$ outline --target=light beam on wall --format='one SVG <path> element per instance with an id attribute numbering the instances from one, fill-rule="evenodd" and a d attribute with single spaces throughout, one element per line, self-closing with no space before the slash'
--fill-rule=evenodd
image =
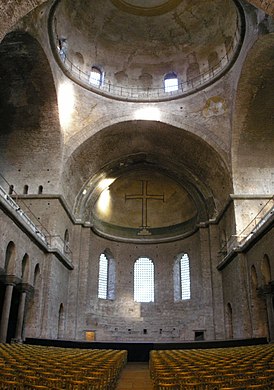
<path id="1" fill-rule="evenodd" d="M 111 209 L 110 204 L 111 206 L 111 198 L 109 190 L 109 188 L 107 188 L 100 194 L 97 205 L 98 209 L 102 215 L 106 217 L 107 216 L 110 214 Z"/>
<path id="2" fill-rule="evenodd" d="M 149 107 L 144 107 L 139 109 L 135 111 L 134 115 L 134 119 L 139 120 L 158 120 L 158 122 L 161 118 L 161 114 L 160 110 L 156 107 L 152 106 L 147 106 Z"/>
<path id="3" fill-rule="evenodd" d="M 72 115 L 74 108 L 74 103 L 75 101 L 73 87 L 70 83 L 66 82 L 64 83 L 63 83 L 59 86 L 58 95 L 59 117 L 61 126 L 66 127 L 70 124 Z"/>
<path id="4" fill-rule="evenodd" d="M 109 189 L 109 187 L 115 180 L 115 178 L 105 178 L 100 181 L 98 188 L 101 193 L 98 199 L 97 205 L 98 209 L 102 215 L 107 216 L 111 213 L 111 197 Z"/>
<path id="5" fill-rule="evenodd" d="M 98 186 L 99 190 L 102 191 L 108 188 L 115 180 L 115 178 L 105 178 L 101 180 Z"/>

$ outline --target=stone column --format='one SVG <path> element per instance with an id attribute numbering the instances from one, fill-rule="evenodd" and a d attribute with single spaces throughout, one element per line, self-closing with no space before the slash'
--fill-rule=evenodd
<path id="1" fill-rule="evenodd" d="M 5 343 L 6 341 L 8 328 L 10 311 L 12 298 L 12 295 L 14 287 L 19 281 L 20 279 L 14 276 L 10 275 L 9 275 L 5 277 L 5 279 L 6 289 L 4 298 L 4 302 L 2 310 L 1 322 L 0 329 L 0 341 L 1 343 Z"/>
<path id="2" fill-rule="evenodd" d="M 26 303 L 27 293 L 33 290 L 33 287 L 27 284 L 23 283 L 20 285 L 21 293 L 20 299 L 19 303 L 18 314 L 16 329 L 15 338 L 18 342 L 22 341 L 23 328 L 23 324 L 25 315 L 25 309 Z"/>
<path id="3" fill-rule="evenodd" d="M 274 295 L 274 284 L 272 281 L 272 293 L 266 295 L 266 302 L 268 318 L 269 334 L 269 338 L 272 343 L 274 340 L 274 307 L 273 309 L 274 301 L 273 303 Z"/>
<path id="4" fill-rule="evenodd" d="M 269 339 L 272 343 L 274 340 L 274 290 L 274 281 L 272 281 L 267 285 L 266 285 L 259 289 L 258 293 L 259 295 L 264 297 L 266 303 L 267 315 L 269 334 Z"/>

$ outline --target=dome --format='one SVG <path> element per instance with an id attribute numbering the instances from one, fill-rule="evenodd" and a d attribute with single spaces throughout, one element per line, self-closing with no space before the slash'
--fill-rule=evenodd
<path id="1" fill-rule="evenodd" d="M 209 2 L 202 0 L 128 0 L 107 0 L 102 3 L 95 0 L 83 1 L 62 0 L 56 3 L 51 12 L 51 34 L 53 50 L 58 54 L 59 62 L 69 75 L 85 87 L 105 95 L 109 95 L 128 100 L 164 100 L 192 93 L 202 88 L 220 76 L 232 63 L 240 46 L 242 22 L 236 2 L 229 0 L 213 0 Z"/>

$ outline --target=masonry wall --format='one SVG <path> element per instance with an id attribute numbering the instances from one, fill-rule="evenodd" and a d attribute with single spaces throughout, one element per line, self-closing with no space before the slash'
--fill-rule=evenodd
<path id="1" fill-rule="evenodd" d="M 228 305 L 231 305 L 232 311 L 232 334 L 233 338 L 264 337 L 269 337 L 270 331 L 267 325 L 267 318 L 271 321 L 271 315 L 273 318 L 273 307 L 271 312 L 267 313 L 267 296 L 260 293 L 260 289 L 265 285 L 262 274 L 262 266 L 265 256 L 268 256 L 271 275 L 273 280 L 274 265 L 273 252 L 272 248 L 273 244 L 273 228 L 257 243 L 250 249 L 244 253 L 240 253 L 223 269 L 222 273 L 224 297 L 224 306 L 226 313 L 226 329 L 228 329 L 228 313 L 227 311 Z M 253 266 L 256 272 L 251 270 Z"/>
<path id="2" fill-rule="evenodd" d="M 111 241 L 96 235 L 91 228 L 78 225 L 73 226 L 71 241 L 74 270 L 68 270 L 53 253 L 47 253 L 11 219 L 4 211 L 0 210 L 0 216 L 2 229 L 1 242 L 0 266 L 3 275 L 5 264 L 5 253 L 8 243 L 13 241 L 16 248 L 15 263 L 9 267 L 9 273 L 16 276 L 20 279 L 22 275 L 22 260 L 26 253 L 30 260 L 28 283 L 35 289 L 28 296 L 24 329 L 25 337 L 59 338 L 85 340 L 87 331 L 95 331 L 96 341 L 172 341 L 195 340 L 195 332 L 203 332 L 205 340 L 229 338 L 228 328 L 227 305 L 232 306 L 232 316 L 233 338 L 266 337 L 271 336 L 271 330 L 267 324 L 273 322 L 273 305 L 267 291 L 273 278 L 274 262 L 272 250 L 273 230 L 269 230 L 253 247 L 238 255 L 221 271 L 217 271 L 219 243 L 219 226 L 213 224 L 208 227 L 202 227 L 191 236 L 175 242 L 156 244 L 137 244 Z M 150 303 L 138 303 L 134 301 L 134 262 L 141 256 L 148 257 L 153 261 L 155 268 L 155 301 Z M 185 301 L 177 301 L 174 296 L 174 264 L 177 256 L 187 252 L 190 260 L 191 298 Z M 98 279 L 100 254 L 107 251 L 115 263 L 115 289 L 113 298 L 108 300 L 98 299 Z M 63 309 L 62 332 L 60 332 L 60 309 L 61 305 Z M 35 268 L 39 265 L 39 278 L 34 280 Z M 60 209 L 55 218 L 62 220 L 62 211 L 66 215 L 65 211 Z"/>
<path id="3" fill-rule="evenodd" d="M 74 227 L 73 221 L 63 205 L 60 197 L 47 195 L 33 196 L 26 196 L 28 195 L 17 198 L 17 202 L 31 219 L 35 218 L 34 222 L 39 226 L 41 223 L 41 228 L 46 235 L 50 235 L 52 238 L 51 246 L 59 248 L 63 253 L 64 249 L 65 232 L 68 231 L 68 250 L 70 250 L 70 241 L 73 235 Z M 70 258 L 71 254 L 69 254 Z"/>
<path id="4" fill-rule="evenodd" d="M 208 229 L 203 229 L 192 236 L 176 242 L 156 244 L 136 244 L 110 241 L 95 235 L 90 229 L 82 228 L 81 237 L 82 248 L 86 248 L 79 260 L 78 303 L 77 339 L 84 339 L 86 330 L 95 330 L 97 340 L 173 340 L 194 340 L 195 331 L 203 332 L 206 339 L 215 339 L 213 320 L 211 266 Z M 134 301 L 134 262 L 140 257 L 148 257 L 153 261 L 155 273 L 155 301 L 150 303 L 138 303 Z M 98 299 L 99 256 L 106 250 L 115 261 L 115 294 L 114 299 L 108 300 Z M 191 299 L 184 301 L 175 301 L 174 294 L 174 266 L 177 256 L 184 253 L 188 254 L 190 259 Z M 75 273 L 71 279 L 71 283 L 77 277 Z"/>
<path id="5" fill-rule="evenodd" d="M 58 316 L 61 303 L 66 307 L 67 303 L 67 291 L 68 279 L 70 271 L 61 263 L 54 253 L 48 253 L 29 235 L 1 209 L 0 210 L 1 229 L 0 246 L 1 303 L 0 307 L 2 308 L 5 290 L 5 279 L 7 275 L 17 278 L 14 289 L 19 292 L 19 288 L 23 282 L 28 286 L 27 291 L 27 299 L 25 312 L 24 331 L 24 337 L 36 337 L 57 338 L 58 328 Z M 14 244 L 15 254 L 9 264 L 8 269 L 5 269 L 6 250 L 10 242 Z M 23 280 L 23 273 L 22 262 L 24 257 L 27 257 L 27 263 L 28 271 L 27 275 Z"/>

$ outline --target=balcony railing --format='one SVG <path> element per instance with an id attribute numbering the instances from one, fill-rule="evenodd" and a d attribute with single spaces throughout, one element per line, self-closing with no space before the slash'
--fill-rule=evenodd
<path id="1" fill-rule="evenodd" d="M 3 200 L 11 207 L 15 210 L 19 218 L 26 223 L 33 232 L 47 245 L 48 245 L 48 243 L 45 235 L 32 221 L 28 216 L 12 198 L 9 194 L 7 194 L 5 190 L 0 186 L 0 195 Z"/>
<path id="2" fill-rule="evenodd" d="M 72 252 L 68 242 L 66 242 L 58 235 L 53 235 L 48 232 L 46 228 L 39 224 L 39 227 L 32 221 L 28 215 L 24 212 L 16 201 L 4 190 L 2 186 L 0 186 L 0 196 L 3 201 L 10 207 L 15 211 L 19 219 L 24 222 L 39 239 L 43 241 L 46 246 L 50 249 L 56 249 L 69 258 L 71 256 Z M 25 203 L 24 205 L 29 211 L 32 215 L 31 211 Z M 6 181 L 2 175 L 0 176 Z"/>
<path id="3" fill-rule="evenodd" d="M 237 249 L 241 247 L 251 239 L 252 239 L 262 226 L 271 218 L 274 213 L 274 197 L 272 197 L 263 207 L 258 213 L 252 221 L 244 228 L 242 232 L 236 235 L 233 235 L 221 249 L 220 252 L 224 255 L 228 254 L 233 250 Z"/>
<path id="4" fill-rule="evenodd" d="M 211 67 L 206 71 L 191 79 L 186 81 L 182 81 L 178 83 L 178 89 L 173 91 L 167 92 L 164 87 L 153 88 L 151 87 L 146 88 L 138 86 L 130 86 L 114 85 L 109 81 L 105 82 L 102 79 L 99 84 L 97 79 L 92 80 L 90 73 L 82 69 L 78 66 L 74 64 L 72 59 L 67 54 L 59 45 L 59 40 L 57 35 L 52 32 L 51 40 L 52 44 L 52 50 L 56 52 L 59 64 L 63 69 L 72 79 L 88 89 L 103 95 L 111 96 L 126 100 L 140 101 L 167 100 L 176 97 L 185 96 L 203 87 L 223 73 L 223 71 L 229 67 L 239 48 L 242 37 L 241 30 L 241 23 L 238 21 L 236 31 L 229 47 L 226 47 L 226 53 L 221 57 L 216 65 Z"/>
<path id="5" fill-rule="evenodd" d="M 68 243 L 63 240 L 60 235 L 51 235 L 47 237 L 47 238 L 50 248 L 53 248 L 58 250 L 62 253 L 69 257 L 71 256 L 72 252 L 72 251 Z"/>

